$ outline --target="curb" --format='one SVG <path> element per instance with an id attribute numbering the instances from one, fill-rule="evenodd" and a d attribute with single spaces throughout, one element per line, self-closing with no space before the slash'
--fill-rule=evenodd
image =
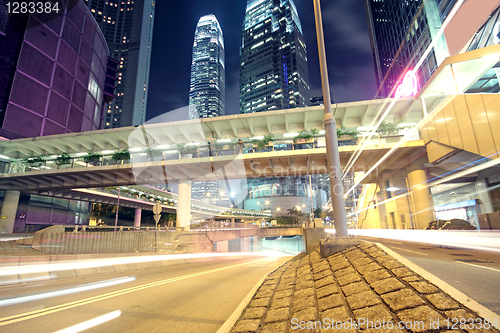
<path id="1" fill-rule="evenodd" d="M 489 320 L 491 322 L 495 321 L 500 322 L 500 316 L 466 295 L 424 269 L 385 246 L 379 243 L 374 243 L 394 258 L 427 280 L 430 281 L 457 301 L 471 310 L 477 313 L 482 317 Z"/>
<path id="2" fill-rule="evenodd" d="M 267 278 L 275 269 L 263 276 L 256 284 L 243 300 L 237 307 L 235 310 L 219 329 L 218 329 L 216 333 L 229 333 L 234 325 L 241 315 L 243 311 L 248 305 L 252 299 L 254 295 L 258 289 Z"/>

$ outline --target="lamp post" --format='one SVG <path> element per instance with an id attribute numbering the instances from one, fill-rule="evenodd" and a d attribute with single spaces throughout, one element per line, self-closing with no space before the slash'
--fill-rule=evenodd
<path id="1" fill-rule="evenodd" d="M 344 194 L 340 164 L 340 159 L 338 149 L 338 144 L 335 119 L 332 113 L 331 106 L 331 102 L 327 69 L 326 54 L 324 42 L 323 26 L 322 21 L 320 0 L 313 0 L 317 35 L 321 77 L 323 94 L 324 108 L 324 125 L 326 140 L 326 148 L 332 203 L 334 210 L 334 221 L 336 233 L 336 237 L 348 237 Z"/>

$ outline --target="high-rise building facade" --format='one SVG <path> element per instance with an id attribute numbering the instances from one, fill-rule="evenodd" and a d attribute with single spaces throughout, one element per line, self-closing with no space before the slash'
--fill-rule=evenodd
<path id="1" fill-rule="evenodd" d="M 242 31 L 242 42 L 240 50 L 240 113 L 248 113 L 307 106 L 309 102 L 309 86 L 306 45 L 296 7 L 293 0 L 248 0 Z"/>
<path id="2" fill-rule="evenodd" d="M 225 56 L 223 34 L 219 23 L 214 15 L 207 15 L 200 18 L 196 28 L 193 47 L 193 55 L 192 59 L 189 98 L 189 119 L 223 116 L 225 113 Z"/>
<path id="3" fill-rule="evenodd" d="M 371 46 L 375 69 L 375 75 L 378 88 L 377 97 L 393 97 L 396 87 L 401 81 L 407 71 L 414 69 L 417 64 L 421 63 L 416 73 L 418 88 L 422 87 L 436 69 L 449 54 L 445 34 L 439 34 L 442 24 L 458 0 L 427 0 L 399 1 L 365 0 Z M 427 49 L 432 42 L 435 43 L 431 51 L 426 53 Z"/>
<path id="4" fill-rule="evenodd" d="M 116 86 L 116 98 L 107 105 L 102 128 L 111 128 L 140 125 L 145 122 L 148 93 L 155 5 L 155 0 L 114 1 L 106 0 L 84 0 L 101 28 L 109 46 L 111 57 L 118 61 L 118 76 Z"/>
<path id="5" fill-rule="evenodd" d="M 9 139 L 25 138 L 74 132 L 88 131 L 100 128 L 105 105 L 114 97 L 114 86 L 117 62 L 109 58 L 108 45 L 92 14 L 82 1 L 76 0 L 60 5 L 58 15 L 47 16 L 42 13 L 6 15 L 5 1 L 0 0 L 0 136 Z M 21 193 L 12 231 L 37 230 L 55 224 L 65 225 L 88 224 L 89 203 L 85 202 Z M 6 195 L 4 191 L 0 191 L 0 201 L 2 205 Z"/>

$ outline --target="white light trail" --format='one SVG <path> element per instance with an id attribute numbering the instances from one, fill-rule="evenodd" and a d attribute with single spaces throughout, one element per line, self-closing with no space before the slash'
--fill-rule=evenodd
<path id="1" fill-rule="evenodd" d="M 71 294 L 84 291 L 107 287 L 133 281 L 135 280 L 135 277 L 124 277 L 126 278 L 121 278 L 100 282 L 87 284 L 74 288 L 57 291 L 34 295 L 20 297 L 16 298 L 0 300 L 0 306 L 5 306 L 27 302 L 40 300 L 43 299 L 60 296 Z"/>
<path id="2" fill-rule="evenodd" d="M 77 333 L 104 323 L 120 316 L 122 312 L 118 310 L 112 312 L 96 318 L 90 320 L 70 327 L 62 330 L 53 333 Z"/>

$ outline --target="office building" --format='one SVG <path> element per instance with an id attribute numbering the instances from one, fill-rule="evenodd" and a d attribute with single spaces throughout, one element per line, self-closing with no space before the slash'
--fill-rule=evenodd
<path id="1" fill-rule="evenodd" d="M 293 0 L 248 0 L 242 31 L 242 42 L 240 50 L 240 113 L 247 113 L 307 106 L 309 102 L 309 85 L 307 61 L 307 51 L 300 20 Z"/>
<path id="2" fill-rule="evenodd" d="M 450 55 L 444 34 L 437 34 L 457 0 L 401 1 L 389 1 L 365 0 L 372 51 L 375 67 L 375 75 L 378 88 L 378 97 L 394 97 L 395 88 L 407 71 L 412 70 L 421 60 L 421 64 L 416 73 L 419 88 L 424 85 L 441 62 Z M 434 46 L 430 52 L 426 53 L 428 46 L 434 42 Z"/>
<path id="3" fill-rule="evenodd" d="M 193 54 L 191 68 L 191 73 L 189 97 L 189 119 L 212 117 L 224 115 L 225 101 L 225 56 L 223 35 L 219 23 L 214 15 L 207 15 L 200 18 L 196 28 L 193 47 Z"/>
<path id="4" fill-rule="evenodd" d="M 114 1 L 102 0 L 85 0 L 85 2 L 98 23 L 109 46 L 111 57 L 118 61 L 118 79 L 116 85 L 116 97 L 107 107 L 102 128 L 113 128 L 127 126 L 134 126 L 143 124 L 145 120 L 148 94 L 153 28 L 155 8 L 155 0 Z"/>
<path id="5" fill-rule="evenodd" d="M 189 119 L 193 119 L 222 116 L 225 114 L 225 56 L 223 34 L 219 23 L 214 15 L 206 15 L 201 17 L 196 27 L 193 48 L 189 97 Z M 192 185 L 192 198 L 201 200 L 212 203 L 217 203 L 220 198 L 220 181 L 207 181 L 205 182 L 194 182 Z"/>
<path id="6" fill-rule="evenodd" d="M 67 9 L 61 6 L 62 14 L 50 20 L 45 16 L 37 14 L 27 14 L 5 15 L 4 2 L 0 2 L 0 136 L 9 139 L 25 138 L 74 132 L 89 131 L 100 128 L 106 103 L 114 98 L 114 86 L 117 62 L 109 58 L 109 50 L 104 36 L 90 12 L 82 1 Z M 14 226 L 14 231 L 37 230 L 53 224 L 88 224 L 89 203 L 83 202 L 21 193 Z M 3 202 L 4 192 L 0 196 Z"/>

